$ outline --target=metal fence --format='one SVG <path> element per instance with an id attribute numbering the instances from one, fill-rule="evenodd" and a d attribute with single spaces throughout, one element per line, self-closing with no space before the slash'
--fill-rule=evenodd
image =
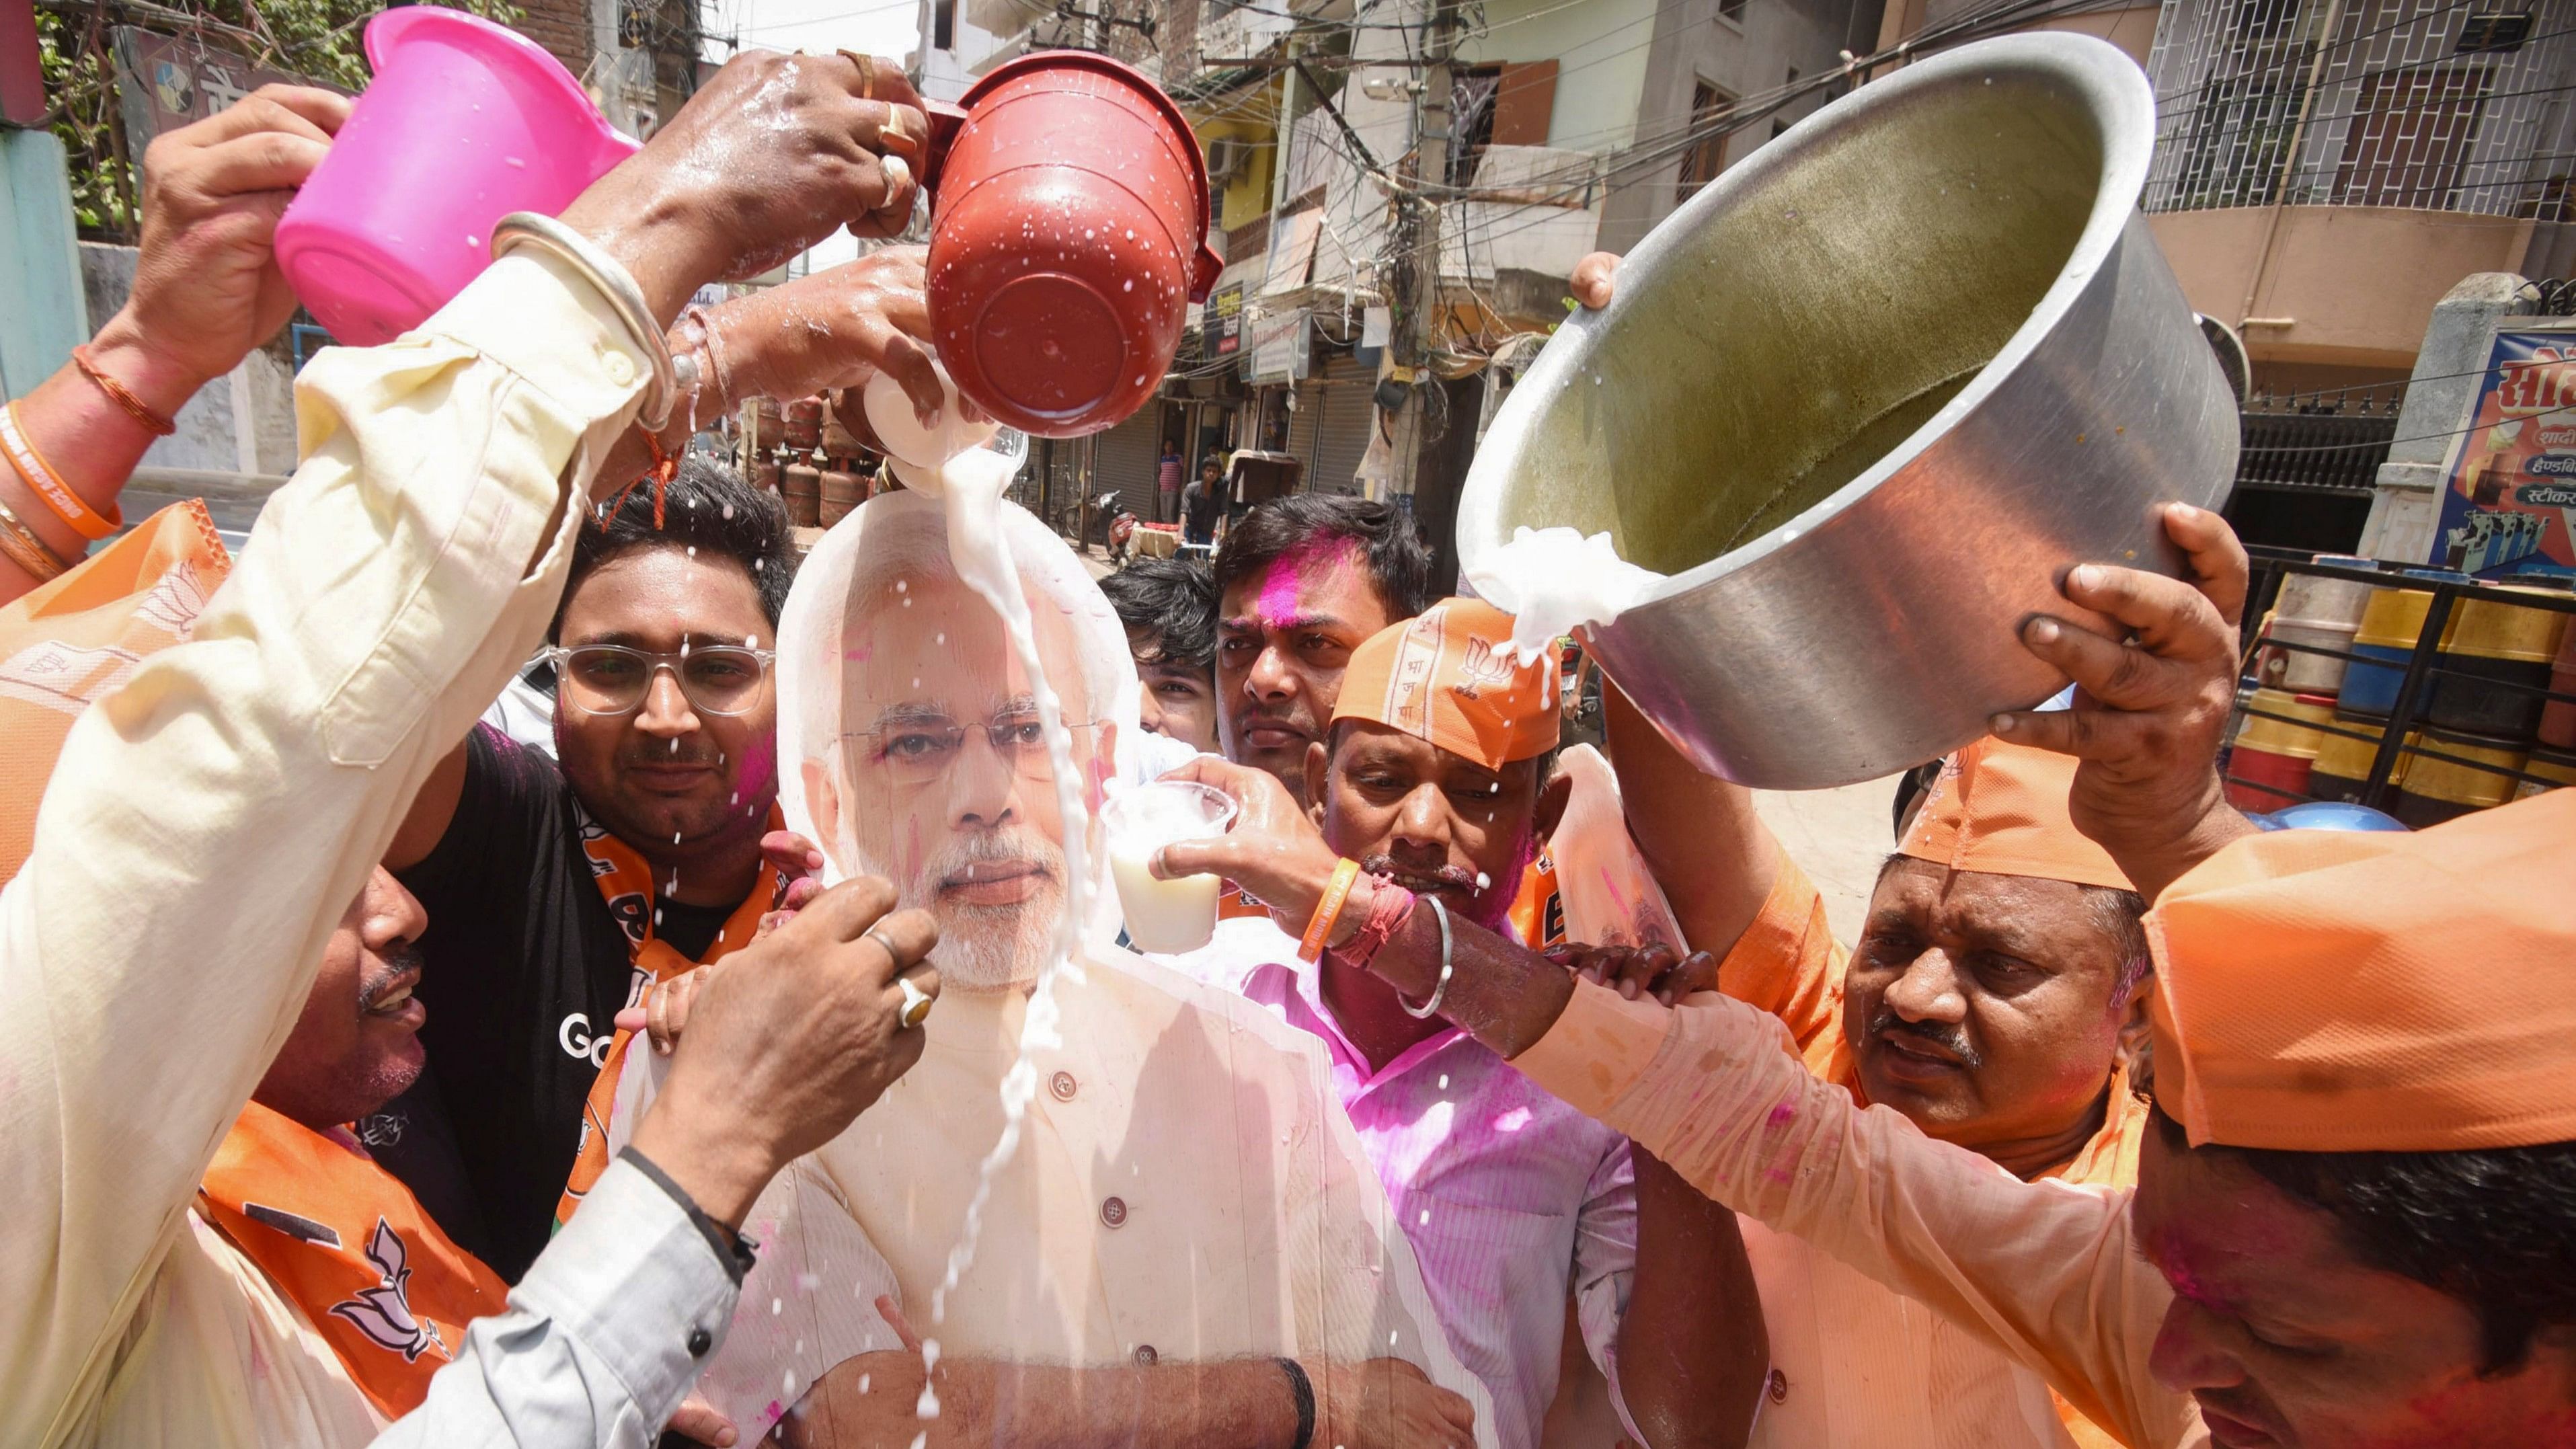
<path id="1" fill-rule="evenodd" d="M 2390 449 L 2403 399 L 2404 384 L 2275 396 L 2258 393 L 2241 415 L 2241 445 L 2237 485 L 2316 490 L 2352 496 L 2367 496 Z"/>
<path id="2" fill-rule="evenodd" d="M 2561 221 L 2571 217 L 2568 183 L 2576 148 L 2576 0 L 2164 0 L 2149 67 L 2157 94 L 2159 140 L 2143 203 L 2150 212 L 2275 204 L 2401 207 Z"/>

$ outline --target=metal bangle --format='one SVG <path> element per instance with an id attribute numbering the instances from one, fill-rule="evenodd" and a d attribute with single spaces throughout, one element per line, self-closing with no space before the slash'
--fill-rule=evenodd
<path id="1" fill-rule="evenodd" d="M 0 501 L 0 553 L 40 582 L 50 581 L 65 572 L 69 565 L 4 503 Z"/>
<path id="2" fill-rule="evenodd" d="M 615 313 L 651 366 L 652 386 L 636 419 L 647 431 L 658 433 L 668 426 L 679 391 L 672 357 L 640 288 L 628 271 L 586 238 L 554 218 L 522 210 L 507 215 L 494 225 L 490 249 L 496 261 L 521 245 L 533 245 L 558 257 L 583 275 Z"/>
<path id="3" fill-rule="evenodd" d="M 1397 993 L 1397 1003 L 1408 1015 L 1416 1019 L 1428 1019 L 1439 1011 L 1452 976 L 1452 935 L 1449 917 L 1444 904 L 1436 895 L 1427 894 L 1419 898 L 1430 905 L 1438 921 L 1441 943 L 1441 965 L 1434 992 L 1419 1008 L 1404 1000 L 1401 992 Z"/>

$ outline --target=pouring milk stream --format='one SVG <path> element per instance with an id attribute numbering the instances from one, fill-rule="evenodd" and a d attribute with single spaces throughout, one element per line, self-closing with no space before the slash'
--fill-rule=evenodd
<path id="1" fill-rule="evenodd" d="M 1050 950 L 1031 994 L 1015 1059 L 1002 1084 L 1003 1130 L 980 1166 L 978 1183 L 932 1304 L 932 1326 L 943 1322 L 947 1294 L 973 1262 L 994 1179 L 1017 1152 L 1029 1103 L 1038 1089 L 1035 1053 L 1061 1048 L 1060 1013 L 1054 994 L 1060 971 L 1079 975 L 1080 926 L 1090 910 L 1091 876 L 1087 856 L 1087 815 L 1057 694 L 1036 648 L 1030 614 L 1014 560 L 996 522 L 997 509 L 1020 460 L 985 446 L 999 425 L 965 419 L 955 384 L 939 369 L 946 402 L 932 426 L 923 427 L 902 387 L 880 372 L 863 392 L 863 407 L 897 474 L 907 487 L 942 502 L 951 559 L 960 579 L 1000 615 L 1015 657 L 1027 675 L 1046 744 L 1063 831 L 1067 894 Z M 940 1410 L 927 1368 L 938 1361 L 937 1339 L 924 1336 L 925 1376 L 918 1414 L 928 1420 Z"/>

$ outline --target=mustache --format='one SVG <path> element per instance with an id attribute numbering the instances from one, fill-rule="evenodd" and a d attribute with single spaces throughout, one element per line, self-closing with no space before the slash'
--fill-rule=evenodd
<path id="1" fill-rule="evenodd" d="M 379 965 L 362 980 L 359 993 L 359 1006 L 362 1013 L 374 1011 L 380 997 L 392 988 L 395 982 L 408 973 L 425 973 L 425 957 L 417 945 L 409 941 L 397 941 L 379 952 Z"/>
<path id="2" fill-rule="evenodd" d="M 1386 853 L 1365 856 L 1360 863 L 1364 873 L 1393 878 L 1400 884 L 1420 882 L 1471 893 L 1478 889 L 1476 873 L 1458 865 L 1446 863 L 1436 866 L 1413 866 L 1399 863 Z"/>
<path id="3" fill-rule="evenodd" d="M 1028 864 L 1050 880 L 1060 879 L 1063 871 L 1062 847 L 1032 828 L 1016 825 L 974 832 L 952 841 L 923 863 L 915 878 L 925 890 L 935 892 L 941 885 L 977 865 L 989 863 Z"/>
<path id="4" fill-rule="evenodd" d="M 1938 1046 L 1954 1056 L 1970 1071 L 1984 1066 L 1983 1057 L 1969 1042 L 1963 1028 L 1955 1024 L 1907 1020 L 1883 1005 L 1872 1017 L 1866 1036 L 1874 1039 L 1885 1031 L 1894 1030 Z"/>
<path id="5" fill-rule="evenodd" d="M 1241 726 L 1269 725 L 1289 728 L 1312 734 L 1311 726 L 1294 707 L 1271 706 L 1255 702 L 1242 705 L 1236 711 L 1235 717 Z"/>
<path id="6" fill-rule="evenodd" d="M 725 761 L 722 753 L 713 743 L 703 743 L 693 746 L 685 745 L 675 751 L 666 745 L 659 748 L 640 748 L 620 752 L 618 759 L 620 765 L 626 767 L 702 766 L 712 768 L 721 767 Z"/>

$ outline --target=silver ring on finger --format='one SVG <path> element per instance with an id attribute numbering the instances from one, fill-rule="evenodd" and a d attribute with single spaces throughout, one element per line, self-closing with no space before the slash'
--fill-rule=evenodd
<path id="1" fill-rule="evenodd" d="M 932 994 L 923 990 L 908 973 L 897 977 L 894 982 L 902 996 L 902 1003 L 898 1015 L 899 1026 L 906 1029 L 917 1028 L 925 1021 L 936 999 Z"/>
<path id="2" fill-rule="evenodd" d="M 910 217 L 917 185 L 909 162 L 902 156 L 889 154 L 880 158 L 880 168 L 887 181 L 886 198 L 878 211 Z"/>

